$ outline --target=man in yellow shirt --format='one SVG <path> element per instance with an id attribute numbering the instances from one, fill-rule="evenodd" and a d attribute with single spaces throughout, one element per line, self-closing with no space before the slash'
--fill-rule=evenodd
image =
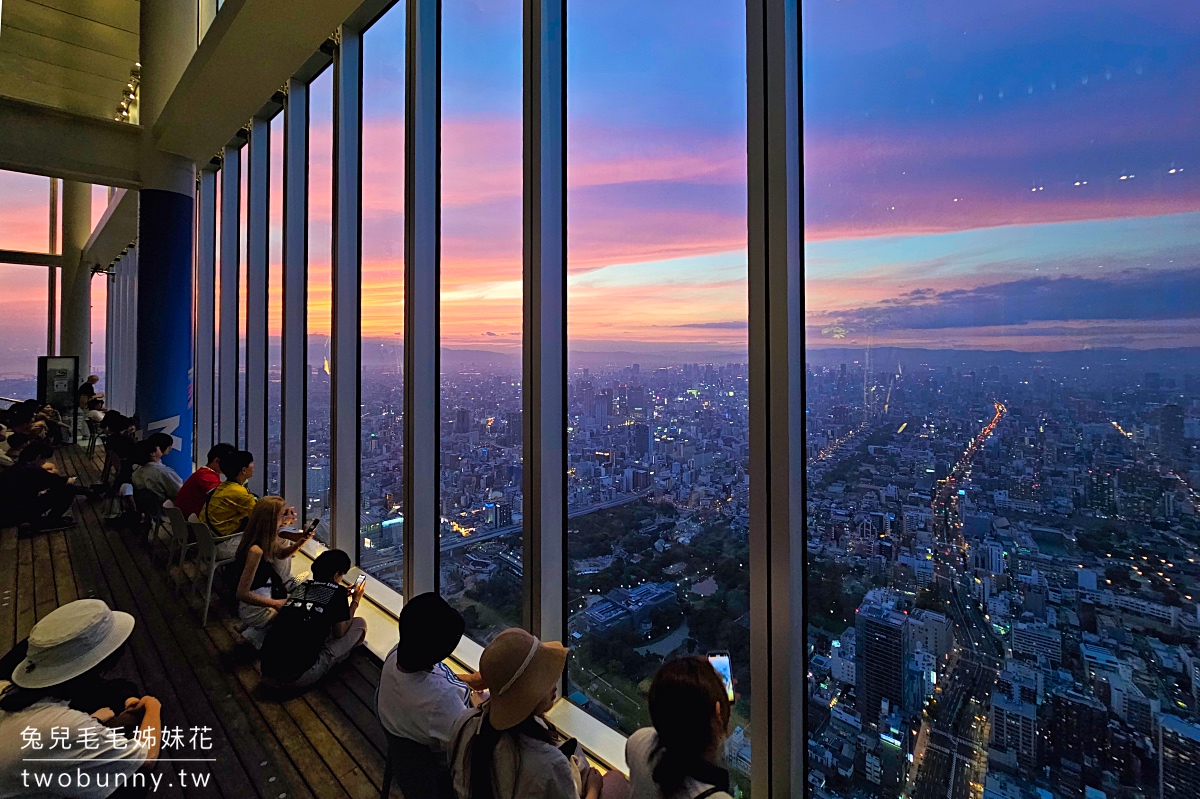
<path id="1" fill-rule="evenodd" d="M 253 455 L 247 451 L 237 451 L 221 458 L 221 468 L 227 479 L 216 487 L 208 497 L 199 516 L 200 520 L 208 525 L 217 536 L 228 536 L 244 530 L 246 521 L 257 503 L 258 499 L 244 487 L 254 472 Z"/>

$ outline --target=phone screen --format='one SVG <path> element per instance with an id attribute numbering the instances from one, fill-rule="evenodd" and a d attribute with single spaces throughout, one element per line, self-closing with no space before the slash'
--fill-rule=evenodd
<path id="1" fill-rule="evenodd" d="M 724 683 L 729 701 L 734 701 L 734 692 L 731 672 L 730 659 L 728 652 L 709 652 L 708 659 Z"/>
<path id="2" fill-rule="evenodd" d="M 357 578 L 353 586 L 353 590 L 357 590 L 360 586 L 364 585 L 367 578 L 366 574 L 362 572 Z"/>

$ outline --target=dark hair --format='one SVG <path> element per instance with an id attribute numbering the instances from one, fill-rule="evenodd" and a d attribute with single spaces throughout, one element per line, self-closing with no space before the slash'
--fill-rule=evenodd
<path id="1" fill-rule="evenodd" d="M 331 581 L 336 574 L 349 572 L 351 565 L 351 560 L 348 554 L 339 549 L 329 549 L 322 553 L 312 562 L 311 570 L 313 579 L 325 582 Z"/>
<path id="2" fill-rule="evenodd" d="M 88 402 L 87 406 L 89 410 L 99 410 L 103 408 L 103 400 L 99 399 L 93 399 Z"/>
<path id="3" fill-rule="evenodd" d="M 18 450 L 27 445 L 33 438 L 27 434 L 19 432 L 14 432 L 7 439 L 9 451 Z"/>
<path id="4" fill-rule="evenodd" d="M 174 440 L 172 436 L 168 434 L 159 432 L 151 435 L 145 440 L 150 444 L 152 449 L 157 448 L 165 452 L 174 446 Z"/>
<path id="5" fill-rule="evenodd" d="M 220 460 L 222 472 L 226 479 L 230 481 L 235 480 L 240 472 L 253 463 L 253 456 L 250 452 L 241 450 L 236 450 L 224 456 Z"/>
<path id="6" fill-rule="evenodd" d="M 698 655 L 667 661 L 654 676 L 648 696 L 649 712 L 658 737 L 657 752 L 659 757 L 653 769 L 653 779 L 664 796 L 672 796 L 682 789 L 688 777 L 719 786 L 722 778 L 727 782 L 727 774 L 706 760 L 706 756 L 718 742 L 716 729 L 724 729 L 729 722 L 730 706 L 723 682 L 706 658 Z M 718 708 L 719 718 L 714 719 L 714 710 Z"/>
<path id="7" fill-rule="evenodd" d="M 503 735 L 510 735 L 515 737 L 522 735 L 553 745 L 554 740 L 550 732 L 531 715 L 514 727 L 506 730 L 498 730 L 490 723 L 490 714 L 485 706 L 480 723 L 472 742 L 470 769 L 470 799 L 494 799 L 492 780 L 495 748 Z"/>
<path id="8" fill-rule="evenodd" d="M 136 442 L 133 452 L 132 463 L 139 466 L 149 463 L 152 459 L 151 455 L 156 448 L 156 444 L 150 440 Z"/>
<path id="9" fill-rule="evenodd" d="M 53 447 L 46 441 L 38 439 L 33 439 L 21 452 L 18 457 L 18 463 L 24 464 L 32 462 L 38 459 L 48 459 L 53 457 L 54 451 Z"/>
<path id="10" fill-rule="evenodd" d="M 206 464 L 215 461 L 219 463 L 229 455 L 237 451 L 233 445 L 226 443 L 218 443 L 208 450 Z"/>

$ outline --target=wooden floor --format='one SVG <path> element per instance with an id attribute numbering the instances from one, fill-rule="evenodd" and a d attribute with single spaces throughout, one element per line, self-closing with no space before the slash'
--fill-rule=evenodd
<path id="1" fill-rule="evenodd" d="M 163 776 L 160 794 L 166 796 L 295 799 L 349 797 L 364 799 L 379 797 L 386 741 L 373 713 L 373 700 L 380 664 L 362 648 L 315 687 L 300 696 L 278 699 L 259 689 L 259 676 L 243 645 L 239 646 L 219 611 L 202 630 L 196 610 L 175 596 L 160 553 L 153 563 L 144 538 L 103 525 L 102 503 L 77 500 L 72 511 L 79 523 L 74 529 L 19 538 L 12 527 L 0 531 L 0 653 L 27 636 L 34 624 L 58 606 L 79 598 L 95 597 L 137 618 L 123 661 L 112 676 L 128 677 L 162 702 L 164 727 L 211 728 L 212 751 L 181 754 L 165 751 L 162 757 L 212 757 L 215 763 L 161 763 L 155 768 Z M 57 451 L 58 470 L 86 485 L 97 481 L 102 454 L 88 460 L 82 448 L 68 446 Z M 212 775 L 208 788 L 181 787 L 179 770 L 203 774 L 207 767 Z"/>

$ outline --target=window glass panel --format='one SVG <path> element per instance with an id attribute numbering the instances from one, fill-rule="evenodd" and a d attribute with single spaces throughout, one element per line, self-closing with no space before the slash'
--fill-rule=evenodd
<path id="1" fill-rule="evenodd" d="M 402 588 L 403 556 L 403 412 L 404 142 L 405 6 L 399 3 L 368 29 L 363 38 L 363 124 L 361 372 L 360 391 L 362 403 L 360 461 L 361 503 L 358 565 L 399 592 Z"/>
<path id="2" fill-rule="evenodd" d="M 307 297 L 308 302 L 306 464 L 305 522 L 315 517 L 322 520 L 316 536 L 321 542 L 328 543 L 330 480 L 330 351 L 332 287 L 331 255 L 332 250 L 333 126 L 333 75 L 331 67 L 310 83 L 308 248 Z"/>
<path id="3" fill-rule="evenodd" d="M 247 357 L 247 325 L 249 260 L 248 255 L 248 186 L 250 163 L 248 147 L 244 146 L 239 150 L 241 162 L 239 214 L 239 245 L 238 335 L 237 428 L 236 436 L 239 448 L 243 449 L 247 448 L 246 425 L 247 393 L 246 365 Z M 263 453 L 254 453 L 257 458 L 263 458 Z"/>
<path id="4" fill-rule="evenodd" d="M 650 722 L 644 701 L 649 679 L 666 657 L 728 650 L 741 697 L 735 704 L 726 751 L 735 790 L 749 789 L 749 618 L 746 335 L 746 188 L 745 5 L 735 0 L 606 3 L 573 0 L 568 4 L 568 151 L 569 337 L 567 573 L 570 699 L 626 734 Z"/>
<path id="5" fill-rule="evenodd" d="M 45 354 L 47 330 L 48 290 L 48 275 L 45 267 L 23 266 L 0 264 L 0 284 L 5 287 L 0 293 L 0 396 L 21 400 L 36 397 L 37 357 Z M 48 215 L 48 188 L 44 209 Z"/>
<path id="6" fill-rule="evenodd" d="M 442 104 L 441 332 L 442 336 L 441 459 L 441 591 L 464 614 L 471 638 L 486 643 L 501 629 L 521 623 L 521 422 L 522 172 L 522 7 L 519 0 L 498 0 L 484 4 L 459 0 L 447 0 L 443 9 Z"/>
<path id="7" fill-rule="evenodd" d="M 101 376 L 101 386 L 107 386 L 106 365 L 105 359 L 106 355 L 107 306 L 108 278 L 103 274 L 92 275 L 90 285 L 91 317 L 91 344 L 90 353 L 91 373 Z"/>
<path id="8" fill-rule="evenodd" d="M 109 187 L 98 184 L 92 184 L 91 189 L 91 224 L 94 231 L 107 209 Z M 61 219 L 59 223 L 61 226 Z"/>
<path id="9" fill-rule="evenodd" d="M 966 4 L 920 0 L 908 4 L 804 2 L 807 533 L 808 741 L 810 782 L 843 796 L 1070 796 L 1183 792 L 1179 770 L 1194 762 L 1197 734 L 1194 671 L 1174 662 L 1176 642 L 1193 645 L 1192 615 L 1200 329 L 1195 324 L 1200 197 L 1195 160 L 1199 123 L 1171 106 L 1200 89 L 1195 56 L 1200 39 L 1193 5 L 1092 2 L 1081 17 L 1077 3 Z"/>
<path id="10" fill-rule="evenodd" d="M 50 179 L 42 176 L 0 170 L 0 249 L 34 252 L 48 252 L 50 229 Z"/>
<path id="11" fill-rule="evenodd" d="M 213 356 L 212 441 L 216 443 L 221 442 L 219 426 L 220 412 L 220 377 L 221 349 L 220 326 L 221 317 L 220 308 L 221 286 L 220 251 L 221 247 L 222 195 L 223 171 L 217 170 L 214 175 L 214 200 L 215 204 L 213 249 L 214 255 L 213 280 L 214 290 L 213 301 L 214 305 L 213 322 Z"/>
<path id="12" fill-rule="evenodd" d="M 281 486 L 282 362 L 283 307 L 283 272 L 282 261 L 283 239 L 283 141 L 284 113 L 278 113 L 270 123 L 270 138 L 268 220 L 268 336 L 267 430 L 266 489 L 268 494 L 278 494 Z"/>

